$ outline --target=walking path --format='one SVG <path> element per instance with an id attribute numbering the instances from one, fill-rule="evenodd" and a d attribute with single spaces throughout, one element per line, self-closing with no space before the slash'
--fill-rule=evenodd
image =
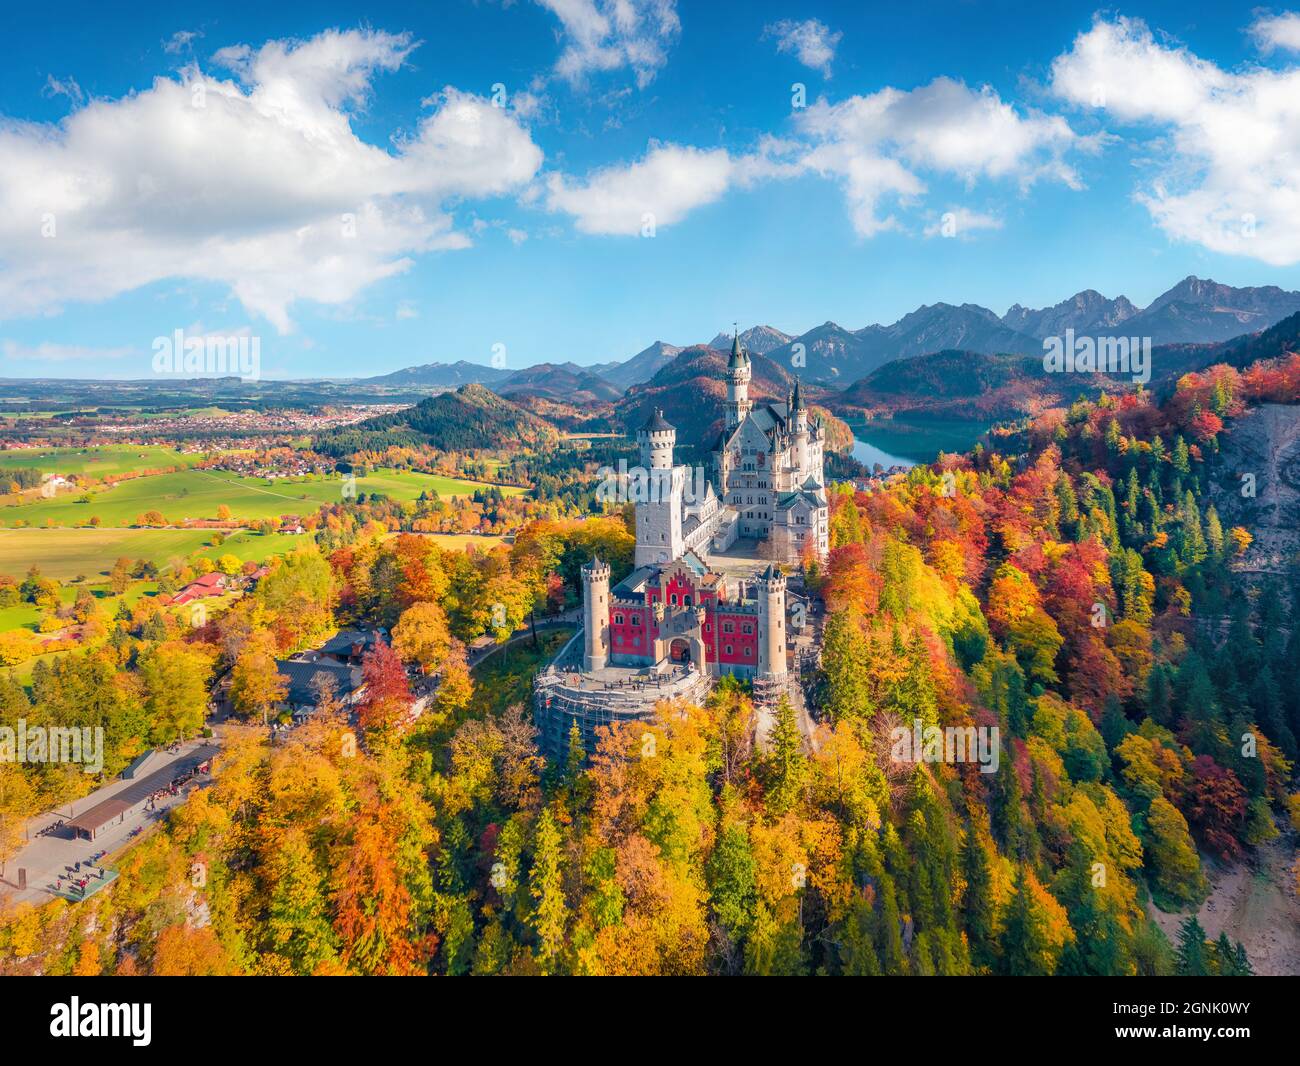
<path id="1" fill-rule="evenodd" d="M 490 645 L 484 648 L 470 650 L 467 656 L 467 665 L 472 669 L 500 650 L 532 636 L 532 625 L 526 625 L 512 634 L 507 641 Z M 582 608 L 576 608 L 559 615 L 538 619 L 536 627 L 539 633 L 545 629 L 582 623 Z"/>

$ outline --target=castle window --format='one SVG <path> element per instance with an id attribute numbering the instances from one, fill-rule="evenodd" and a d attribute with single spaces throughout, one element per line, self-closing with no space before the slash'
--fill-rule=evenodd
<path id="1" fill-rule="evenodd" d="M 730 633 L 734 632 L 734 623 L 728 621 L 723 623 L 723 633 Z"/>
<path id="2" fill-rule="evenodd" d="M 752 657 L 753 653 L 753 648 L 748 646 L 744 650 L 745 657 Z"/>
<path id="3" fill-rule="evenodd" d="M 674 606 L 678 604 L 678 596 L 675 592 L 670 595 L 670 603 Z"/>
<path id="4" fill-rule="evenodd" d="M 742 632 L 746 634 L 753 634 L 753 628 L 752 624 L 745 623 L 742 628 Z"/>
<path id="5" fill-rule="evenodd" d="M 616 625 L 622 625 L 624 622 L 624 616 L 621 614 L 616 614 L 614 620 Z"/>
<path id="6" fill-rule="evenodd" d="M 724 649 L 725 653 L 729 655 L 733 654 L 733 645 L 727 644 Z"/>
<path id="7" fill-rule="evenodd" d="M 684 606 L 691 606 L 691 596 L 688 594 L 683 596 L 682 601 Z"/>

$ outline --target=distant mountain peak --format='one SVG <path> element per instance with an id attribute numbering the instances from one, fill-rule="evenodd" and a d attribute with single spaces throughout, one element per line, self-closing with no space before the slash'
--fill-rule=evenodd
<path id="1" fill-rule="evenodd" d="M 739 337 L 742 346 L 749 352 L 764 355 L 778 347 L 791 341 L 794 337 L 769 325 L 757 325 L 740 332 Z M 718 350 L 729 351 L 733 340 L 733 334 L 725 331 L 718 333 L 706 346 Z"/>

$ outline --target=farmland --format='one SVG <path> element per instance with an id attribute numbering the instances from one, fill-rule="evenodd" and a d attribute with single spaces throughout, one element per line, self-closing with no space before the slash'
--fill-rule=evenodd
<path id="1" fill-rule="evenodd" d="M 92 491 L 88 501 L 82 502 L 84 494 L 76 491 L 0 509 L 0 521 L 9 526 L 21 520 L 32 526 L 75 526 L 97 516 L 106 528 L 133 525 L 144 512 L 159 511 L 170 524 L 178 524 L 188 519 L 215 519 L 219 507 L 225 504 L 235 520 L 257 521 L 316 511 L 321 505 L 340 502 L 347 484 L 341 477 L 268 480 L 241 476 L 229 472 L 192 469 L 138 478 Z M 445 497 L 469 495 L 486 484 L 433 475 L 381 469 L 354 481 L 357 495 L 379 493 L 401 501 L 413 500 L 426 491 Z M 503 492 L 512 496 L 524 490 L 504 487 Z"/>
<path id="2" fill-rule="evenodd" d="M 44 575 L 64 582 L 82 576 L 92 583 L 107 573 L 117 558 L 146 559 L 161 568 L 200 550 L 213 557 L 230 553 L 243 561 L 260 561 L 274 554 L 289 551 L 310 538 L 285 534 L 261 535 L 243 532 L 232 535 L 218 548 L 210 546 L 211 531 L 197 530 L 98 529 L 0 529 L 0 572 L 20 578 L 36 563 Z"/>
<path id="3" fill-rule="evenodd" d="M 199 460 L 199 455 L 182 453 L 170 448 L 149 445 L 79 448 L 29 448 L 0 451 L 0 471 L 24 468 L 35 468 L 46 474 L 76 475 L 97 478 L 128 473 L 132 471 L 194 465 Z"/>

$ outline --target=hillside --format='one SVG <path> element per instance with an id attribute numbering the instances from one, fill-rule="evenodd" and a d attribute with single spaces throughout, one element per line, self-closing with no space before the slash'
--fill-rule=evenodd
<path id="1" fill-rule="evenodd" d="M 1252 407 L 1231 423 L 1231 431 L 1223 435 L 1221 450 L 1213 466 L 1212 498 L 1226 525 L 1240 525 L 1250 530 L 1254 540 L 1240 562 L 1242 570 L 1282 575 L 1300 550 L 1300 406 L 1277 404 L 1262 404 Z M 1242 472 L 1249 472 L 1255 477 L 1254 496 L 1243 495 Z"/>
<path id="2" fill-rule="evenodd" d="M 623 390 L 590 370 L 570 362 L 561 364 L 543 363 L 516 372 L 495 387 L 500 396 L 528 395 L 577 404 L 588 404 L 614 401 L 621 397 Z"/>
<path id="3" fill-rule="evenodd" d="M 383 375 L 359 379 L 360 384 L 394 387 L 456 388 L 469 383 L 488 384 L 500 382 L 512 376 L 511 370 L 460 360 L 450 364 L 438 362 L 409 367 Z"/>
<path id="4" fill-rule="evenodd" d="M 774 360 L 790 363 L 796 355 L 796 345 L 801 345 L 806 358 L 806 377 L 812 381 L 830 385 L 854 380 L 893 360 L 912 358 L 942 350 L 961 348 L 985 353 L 1002 352 L 1029 354 L 1041 351 L 1040 341 L 1005 326 L 990 310 L 971 304 L 956 306 L 942 303 L 918 308 L 890 326 L 870 325 L 854 332 L 829 321 L 769 353 Z"/>
<path id="5" fill-rule="evenodd" d="M 352 426 L 320 435 L 313 444 L 317 451 L 337 457 L 384 448 L 393 445 L 424 446 L 446 451 L 506 450 L 520 447 L 555 443 L 560 438 L 555 428 L 534 415 L 478 384 L 467 384 L 456 390 L 427 398 L 413 407 L 364 421 Z"/>
<path id="6" fill-rule="evenodd" d="M 827 401 L 834 411 L 848 417 L 877 417 L 909 412 L 920 412 L 954 418 L 998 420 L 1031 415 L 1107 386 L 1113 391 L 1128 387 L 1128 378 L 1118 380 L 1101 375 L 1044 374 L 1041 357 L 1020 355 L 991 355 L 968 351 L 945 350 L 934 354 L 889 362 Z"/>

